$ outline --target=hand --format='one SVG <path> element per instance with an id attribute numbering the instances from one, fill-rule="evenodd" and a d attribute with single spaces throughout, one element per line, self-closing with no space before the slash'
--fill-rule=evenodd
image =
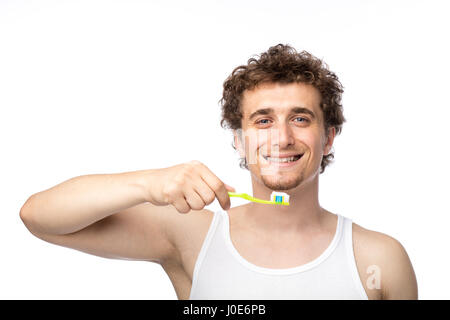
<path id="1" fill-rule="evenodd" d="M 227 191 L 235 191 L 235 189 L 227 185 L 223 182 L 205 165 L 199 161 L 194 160 L 190 162 L 152 171 L 152 179 L 148 179 L 148 201 L 155 205 L 172 205 L 181 213 L 187 213 L 192 210 L 200 210 L 212 203 L 217 198 L 222 208 L 227 211 L 230 207 L 230 198 Z"/>

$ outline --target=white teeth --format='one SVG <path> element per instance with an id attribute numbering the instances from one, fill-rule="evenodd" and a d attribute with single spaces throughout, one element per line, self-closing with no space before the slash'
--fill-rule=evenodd
<path id="1" fill-rule="evenodd" d="M 265 157 L 266 160 L 274 162 L 285 163 L 294 161 L 297 158 L 293 156 L 294 157 L 280 158 L 275 158 L 269 157 Z"/>

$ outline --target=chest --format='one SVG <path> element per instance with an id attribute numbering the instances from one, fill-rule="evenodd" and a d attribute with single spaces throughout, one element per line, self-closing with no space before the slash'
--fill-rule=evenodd
<path id="1" fill-rule="evenodd" d="M 236 231 L 233 235 L 230 231 L 230 239 L 234 249 L 239 256 L 250 264 L 264 268 L 277 269 L 291 268 L 303 265 L 315 260 L 326 250 L 332 239 L 332 235 L 323 235 L 315 239 L 315 241 L 309 241 L 308 245 L 300 245 L 303 239 L 282 238 L 272 242 L 267 242 L 267 239 L 260 239 L 246 236 Z M 195 267 L 207 230 L 200 232 L 189 232 L 184 238 L 184 244 L 180 245 L 178 257 L 163 267 L 170 278 L 179 299 L 189 299 Z M 359 252 L 360 248 L 354 245 L 354 255 L 359 277 L 366 293 L 370 300 L 377 300 L 381 299 L 381 294 L 380 290 L 373 290 L 373 284 L 370 279 L 370 275 L 367 271 L 367 263 L 364 259 L 365 255 Z M 354 237 L 352 241 L 358 241 Z"/>

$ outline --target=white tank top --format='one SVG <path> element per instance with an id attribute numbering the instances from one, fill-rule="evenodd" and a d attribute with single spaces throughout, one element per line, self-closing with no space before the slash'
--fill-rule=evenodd
<path id="1" fill-rule="evenodd" d="M 239 299 L 275 299 L 312 299 L 316 300 L 325 299 L 341 300 L 346 299 L 356 300 L 368 298 L 359 276 L 353 251 L 352 238 L 352 220 L 338 214 L 338 222 L 334 237 L 327 249 L 316 259 L 308 263 L 296 267 L 281 269 L 274 269 L 257 266 L 244 259 L 235 248 L 230 238 L 229 217 L 226 211 L 220 210 L 215 212 L 207 234 L 204 240 L 194 268 L 190 299 L 222 299 L 226 300 Z"/>

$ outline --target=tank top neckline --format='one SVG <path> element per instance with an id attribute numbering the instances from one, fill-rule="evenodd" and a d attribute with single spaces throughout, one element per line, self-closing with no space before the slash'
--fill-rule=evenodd
<path id="1" fill-rule="evenodd" d="M 243 257 L 241 255 L 237 250 L 232 242 L 230 232 L 230 222 L 228 212 L 224 210 L 220 210 L 224 217 L 222 227 L 226 245 L 232 254 L 242 265 L 251 270 L 259 273 L 277 275 L 288 275 L 303 272 L 312 269 L 320 264 L 330 256 L 338 244 L 341 237 L 344 217 L 339 214 L 337 214 L 338 219 L 334 236 L 327 248 L 315 259 L 305 264 L 289 268 L 269 268 L 258 266 L 250 262 Z"/>

